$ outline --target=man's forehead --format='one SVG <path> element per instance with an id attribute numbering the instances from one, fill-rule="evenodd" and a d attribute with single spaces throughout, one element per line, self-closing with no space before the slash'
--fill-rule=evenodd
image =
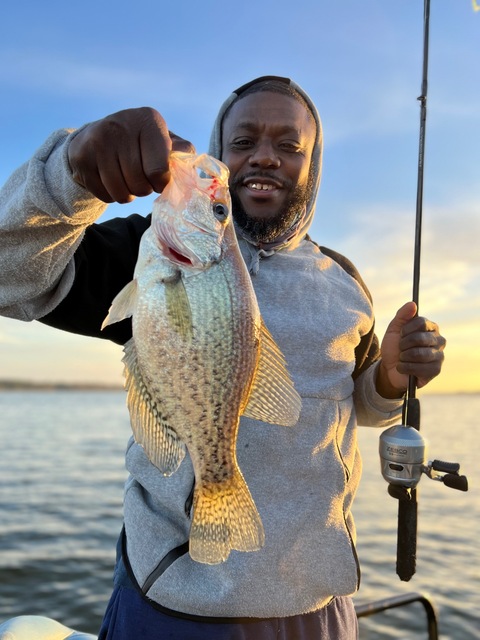
<path id="1" fill-rule="evenodd" d="M 266 125 L 273 127 L 281 133 L 314 134 L 315 126 L 312 114 L 301 102 L 292 97 L 270 92 L 260 92 L 243 97 L 231 107 L 224 120 L 223 125 L 224 130 L 236 130 L 240 129 L 255 130 Z"/>
<path id="2" fill-rule="evenodd" d="M 254 132 L 263 129 L 264 124 L 261 117 L 253 117 L 252 119 L 242 118 L 237 120 L 233 119 L 229 126 L 230 129 L 234 131 L 242 130 Z M 272 125 L 276 133 L 280 135 L 285 134 L 291 134 L 302 135 L 306 133 L 302 128 L 289 121 L 283 122 L 277 119 Z"/>

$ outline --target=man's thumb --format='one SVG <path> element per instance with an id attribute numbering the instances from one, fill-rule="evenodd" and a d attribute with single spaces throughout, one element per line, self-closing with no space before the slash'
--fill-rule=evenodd
<path id="1" fill-rule="evenodd" d="M 387 333 L 392 332 L 399 333 L 404 325 L 416 315 L 417 311 L 417 305 L 413 302 L 407 302 L 398 310 L 393 320 L 389 324 L 387 329 Z"/>

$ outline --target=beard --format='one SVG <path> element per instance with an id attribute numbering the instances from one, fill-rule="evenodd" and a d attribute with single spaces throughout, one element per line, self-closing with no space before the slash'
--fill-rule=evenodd
<path id="1" fill-rule="evenodd" d="M 259 245 L 272 242 L 287 235 L 295 226 L 303 216 L 312 192 L 312 180 L 310 175 L 306 184 L 296 186 L 279 211 L 273 218 L 257 218 L 250 216 L 244 208 L 238 195 L 237 187 L 243 184 L 247 176 L 241 176 L 233 181 L 230 187 L 230 191 L 232 202 L 232 216 L 237 225 L 250 240 Z M 284 181 L 283 188 L 291 188 L 291 183 Z M 257 171 L 255 177 L 269 177 L 265 172 L 260 176 Z"/>

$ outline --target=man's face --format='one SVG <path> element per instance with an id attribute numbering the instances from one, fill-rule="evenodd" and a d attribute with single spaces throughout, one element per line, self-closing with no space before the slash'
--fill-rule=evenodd
<path id="1" fill-rule="evenodd" d="M 310 193 L 309 172 L 316 130 L 314 120 L 305 107 L 290 96 L 271 92 L 261 92 L 245 97 L 233 105 L 223 124 L 223 150 L 222 159 L 230 170 L 230 188 L 232 196 L 234 219 L 256 241 L 267 242 L 278 238 L 289 229 L 303 210 Z"/>

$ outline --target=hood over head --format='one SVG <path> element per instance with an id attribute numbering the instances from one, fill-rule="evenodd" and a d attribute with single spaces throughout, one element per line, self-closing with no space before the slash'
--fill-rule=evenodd
<path id="1" fill-rule="evenodd" d="M 266 257 L 280 249 L 294 249 L 305 236 L 312 222 L 320 183 L 322 162 L 323 140 L 321 121 L 317 110 L 313 102 L 302 88 L 290 79 L 276 76 L 262 76 L 249 82 L 232 92 L 222 105 L 217 116 L 210 139 L 209 154 L 221 160 L 223 150 L 222 135 L 222 126 L 224 118 L 230 107 L 248 90 L 253 86 L 261 83 L 265 86 L 264 90 L 268 90 L 268 84 L 272 84 L 272 92 L 279 85 L 286 85 L 295 91 L 303 100 L 313 116 L 316 126 L 316 136 L 313 149 L 310 168 L 312 188 L 310 198 L 306 205 L 306 210 L 299 213 L 298 219 L 292 228 L 290 234 L 260 247 L 255 244 L 249 237 L 242 233 L 243 237 L 252 245 L 256 246 L 257 264 L 260 257 Z M 258 266 L 253 268 L 253 272 L 258 271 Z"/>

